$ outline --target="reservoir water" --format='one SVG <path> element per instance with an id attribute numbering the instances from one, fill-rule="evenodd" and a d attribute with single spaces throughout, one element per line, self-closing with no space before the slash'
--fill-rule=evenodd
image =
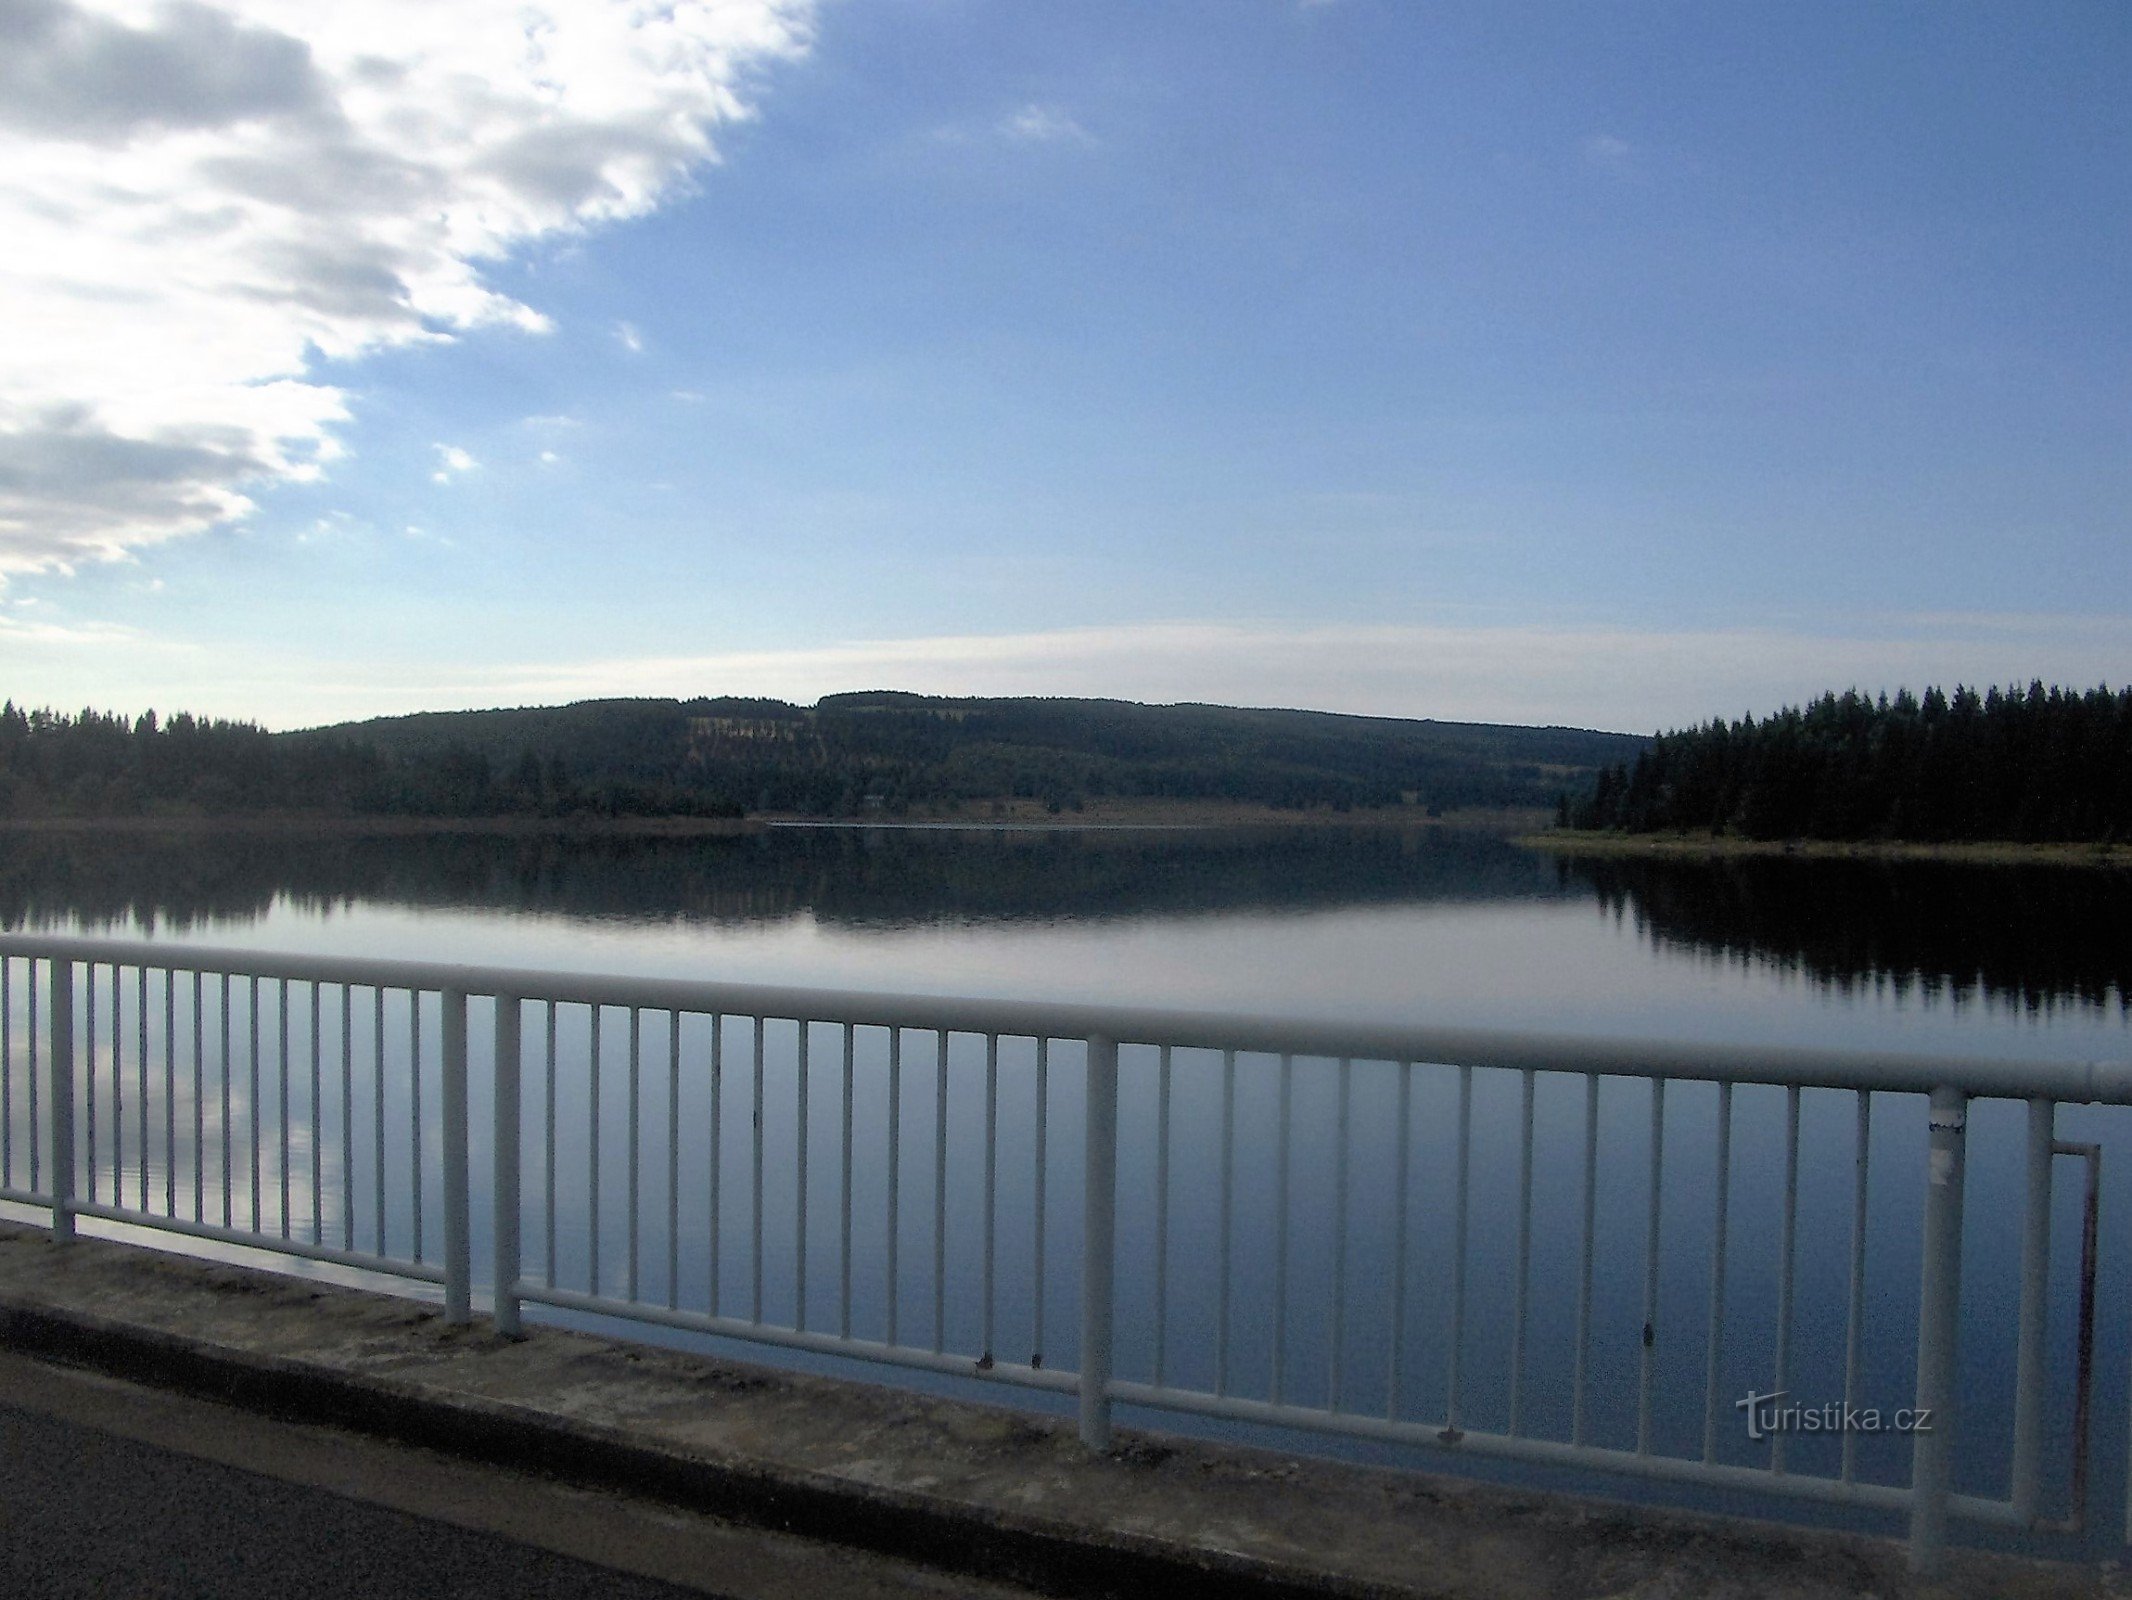
<path id="1" fill-rule="evenodd" d="M 1283 1015 L 2053 1060 L 2132 1057 L 2132 875 L 2086 869 L 1796 860 L 1557 859 L 1482 833 L 1333 827 L 1249 831 L 784 827 L 727 839 L 0 834 L 0 927 L 218 945 L 915 993 L 1041 997 Z M 1239 1061 L 1226 1144 L 1237 1201 L 1226 1234 L 1214 1203 L 1225 1153 L 1220 1056 L 1179 1052 L 1166 1071 L 1148 1050 L 1121 1062 L 1119 1214 L 1120 1375 L 1423 1419 L 1445 1406 L 1458 1074 L 1382 1063 Z M 700 1018 L 671 1057 L 664 1026 L 650 1028 L 634 1084 L 612 1019 L 595 1056 L 585 1008 L 562 1008 L 557 1054 L 560 1225 L 553 1250 L 529 1213 L 528 1269 L 611 1286 L 625 1269 L 657 1303 L 749 1296 L 745 1215 L 712 1205 L 714 1153 L 732 1168 L 756 1125 L 772 1157 L 762 1201 L 764 1315 L 799 1321 L 803 1286 L 786 1241 L 807 1209 L 809 1318 L 834 1317 L 843 1242 L 818 1232 L 837 1215 L 839 1040 L 810 1037 L 815 1101 L 799 1099 L 797 1027 L 767 1030 L 763 1098 L 732 1072 L 713 1107 Z M 916 1185 L 900 1254 L 884 1236 L 887 1041 L 862 1029 L 853 1054 L 851 1321 L 863 1330 L 892 1315 L 950 1349 L 977 1348 L 984 1226 L 996 1240 L 991 1320 L 1001 1360 L 1073 1362 L 1078 1171 L 1057 1156 L 1037 1189 L 1034 1044 L 1009 1040 L 997 1059 L 997 1199 L 987 1220 L 977 1185 L 986 1133 L 984 1041 L 957 1037 L 898 1078 L 899 1185 Z M 1694 1457 L 1703 1439 L 1718 1096 L 1711 1085 L 1673 1085 L 1665 1105 L 1658 1316 L 1643 1328 L 1652 1090 L 1642 1079 L 1600 1082 L 1585 1429 L 1594 1442 L 1634 1447 L 1645 1349 L 1658 1353 L 1653 1447 Z M 1520 1076 L 1475 1072 L 1462 1408 L 1469 1426 L 1569 1436 L 1583 1214 L 1586 1080 L 1542 1073 L 1537 1084 L 1530 1321 L 1523 1361 L 1511 1359 Z M 2021 1107 L 1980 1101 L 1972 1119 L 1965 1244 L 1959 1489 L 2005 1494 L 2021 1195 Z M 1800 1193 L 1788 1369 L 1795 1401 L 1842 1398 L 1856 1151 L 1855 1097 L 1809 1090 L 1800 1099 Z M 1733 1099 L 1721 1395 L 1768 1387 L 1774 1348 L 1787 1103 L 1781 1089 L 1741 1088 Z M 1925 1106 L 1914 1096 L 1874 1097 L 1862 1399 L 1892 1411 L 1912 1386 Z M 2132 1124 L 2118 1111 L 2062 1107 L 2057 1136 L 2104 1144 L 2092 1549 L 2114 1549 L 2120 1529 L 2132 1340 Z M 360 1181 L 372 1157 L 326 1095 L 315 1107 L 299 1081 L 291 1103 L 316 1140 L 295 1171 L 297 1221 L 376 1215 L 389 1240 L 415 1225 L 405 1206 Z M 2062 1162 L 2054 1215 L 2046 1485 L 2062 1503 L 2070 1448 L 2080 1226 L 2078 1165 Z M 1078 1149 L 1079 1078 L 1061 1054 L 1045 1080 L 1051 1139 Z M 1902 1482 L 1908 1443 L 1881 1434 L 1853 1441 L 1860 1477 Z M 339 999 L 299 993 L 269 1024 L 339 1036 Z M 1718 1459 L 1760 1465 L 1769 1452 L 1726 1407 Z M 641 1195 L 616 1188 L 626 1138 L 658 1156 Z M 1792 1440 L 1793 1471 L 1835 1471 L 1837 1440 Z M 1355 1445 L 1367 1457 L 1441 1467 L 1433 1454 Z M 1226 1256 L 1232 1309 L 1221 1322 L 1215 1281 Z M 1543 1480 L 1634 1495 L 1621 1479 Z M 809 1211 L 786 1153 L 806 1150 Z M 408 1084 L 392 1083 L 393 1115 L 415 1116 Z M 352 1011 L 345 1024 L 364 1052 L 372 1018 Z M 927 1234 L 939 1174 L 940 1267 Z M 582 1157 L 610 1156 L 596 1192 Z M 1269 1317 L 1278 1273 L 1289 1312 Z"/>

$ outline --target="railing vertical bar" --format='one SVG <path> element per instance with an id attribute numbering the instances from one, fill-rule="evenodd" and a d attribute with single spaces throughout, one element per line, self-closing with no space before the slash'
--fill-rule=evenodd
<path id="1" fill-rule="evenodd" d="M 442 1171 L 445 1320 L 452 1325 L 471 1321 L 471 1261 L 467 993 L 455 988 L 440 992 L 440 1095 L 441 1105 L 440 1164 Z"/>
<path id="2" fill-rule="evenodd" d="M 709 1139 L 707 1159 L 708 1219 L 707 1256 L 707 1302 L 709 1315 L 716 1318 L 720 1314 L 723 1253 L 722 1225 L 723 1135 L 723 1012 L 711 1012 Z"/>
<path id="3" fill-rule="evenodd" d="M 1087 1040 L 1084 1152 L 1084 1196 L 1082 1322 L 1079 1383 L 1079 1429 L 1082 1442 L 1091 1450 L 1106 1451 L 1111 1441 L 1110 1387 L 1112 1363 L 1117 1116 L 1118 1043 L 1096 1034 Z"/>
<path id="4" fill-rule="evenodd" d="M 1528 1319 L 1532 1236 L 1535 1099 L 1535 1070 L 1528 1068 L 1521 1070 L 1521 1142 L 1519 1172 L 1519 1197 L 1513 1317 L 1511 1340 L 1507 1432 L 1514 1438 L 1522 1431 L 1524 1359 Z"/>
<path id="5" fill-rule="evenodd" d="M 279 1146 L 278 1187 L 279 1212 L 278 1221 L 280 1236 L 285 1239 L 291 1237 L 291 1123 L 289 1103 L 290 1087 L 290 1029 L 289 1008 L 290 980 L 284 978 L 278 981 L 277 1000 L 277 1029 L 279 1046 L 277 1065 L 277 1115 Z"/>
<path id="6" fill-rule="evenodd" d="M 1291 1161 L 1290 1144 L 1293 1091 L 1293 1057 L 1285 1053 L 1280 1057 L 1279 1074 L 1274 1235 L 1275 1265 L 1271 1336 L 1269 1400 L 1278 1406 L 1283 1400 L 1287 1311 Z"/>
<path id="7" fill-rule="evenodd" d="M 164 1026 L 165 1212 L 173 1217 L 177 1215 L 176 1181 L 178 1158 L 176 1147 L 177 1061 L 176 1030 L 176 971 L 167 967 L 163 970 Z"/>
<path id="8" fill-rule="evenodd" d="M 124 990 L 121 964 L 115 961 L 110 964 L 110 1012 L 109 1057 L 111 1088 L 111 1203 L 122 1208 L 125 1204 L 126 1159 L 124 1152 L 124 1138 L 126 1130 L 123 1047 L 125 1036 L 122 1010 Z"/>
<path id="9" fill-rule="evenodd" d="M 2015 1514 L 2027 1523 L 2036 1518 L 2040 1494 L 2040 1473 L 2047 1324 L 2055 1102 L 2038 1097 L 2026 1103 L 2026 1169 L 2010 1495 Z"/>
<path id="10" fill-rule="evenodd" d="M 99 1199 L 97 1123 L 97 1031 L 96 1021 L 97 964 L 92 961 L 84 963 L 83 1026 L 83 1069 L 85 1094 L 81 1096 L 87 1160 L 84 1186 L 88 1202 L 94 1205 Z"/>
<path id="11" fill-rule="evenodd" d="M 641 1009 L 633 1005 L 628 1008 L 627 1048 L 628 1052 L 626 1159 L 626 1202 L 627 1208 L 625 1297 L 631 1304 L 639 1300 L 640 1278 L 641 1190 Z"/>
<path id="12" fill-rule="evenodd" d="M 544 1229 L 544 1277 L 548 1288 L 557 1286 L 557 1224 L 558 1066 L 558 1026 L 557 1003 L 551 999 L 545 1003 L 544 1152 L 543 1183 Z"/>
<path id="13" fill-rule="evenodd" d="M 340 1207 L 342 1222 L 343 1248 L 351 1252 L 355 1249 L 354 1215 L 355 1151 L 353 1127 L 355 1122 L 352 1005 L 352 985 L 344 982 L 340 986 L 341 1060 L 341 1140 Z"/>
<path id="14" fill-rule="evenodd" d="M 1451 1241 L 1452 1292 L 1448 1309 L 1445 1437 L 1455 1439 L 1461 1434 L 1463 1357 L 1469 1242 L 1472 1123 L 1472 1067 L 1463 1064 L 1459 1070 L 1456 1168 L 1453 1227 Z"/>
<path id="15" fill-rule="evenodd" d="M 260 1099 L 260 980 L 252 975 L 248 983 L 247 1121 L 250 1151 L 249 1167 L 251 1231 L 257 1233 L 261 1226 L 263 1154 Z"/>
<path id="16" fill-rule="evenodd" d="M 899 1256 L 900 1246 L 901 1133 L 901 1026 L 889 1026 L 888 1113 L 885 1226 L 885 1343 L 892 1348 L 898 1344 L 901 1289 Z"/>
<path id="17" fill-rule="evenodd" d="M 13 1113 L 12 1081 L 14 1068 L 12 986 L 13 957 L 0 957 L 0 1186 L 12 1187 L 14 1174 L 13 1151 Z M 26 962 L 28 981 L 34 984 L 34 965 Z M 34 1077 L 35 1060 L 33 1056 L 29 1063 L 30 1074 Z M 31 1139 L 34 1147 L 35 1127 L 32 1118 Z"/>
<path id="18" fill-rule="evenodd" d="M 1854 1191 L 1845 1342 L 1844 1400 L 1847 1411 L 1857 1404 L 1862 1371 L 1863 1339 L 1866 1305 L 1866 1248 L 1868 1213 L 1871 1117 L 1871 1092 L 1859 1089 L 1855 1095 Z M 1855 1482 L 1856 1456 L 1856 1430 L 1845 1429 L 1842 1436 L 1840 1482 Z"/>
<path id="19" fill-rule="evenodd" d="M 597 1001 L 589 1007 L 587 1093 L 588 1099 L 587 1278 L 588 1292 L 596 1297 L 600 1292 L 600 1172 L 601 1042 L 603 1007 Z"/>
<path id="20" fill-rule="evenodd" d="M 499 993 L 495 998 L 492 1065 L 493 1154 L 492 1223 L 494 1265 L 493 1318 L 497 1333 L 509 1338 L 521 1334 L 522 1222 L 522 1000 L 517 994 Z"/>
<path id="21" fill-rule="evenodd" d="M 1398 1421 L 1401 1406 L 1407 1305 L 1407 1267 L 1411 1179 L 1411 1122 L 1413 1062 L 1397 1062 L 1397 1104 L 1393 1127 L 1396 1142 L 1394 1182 L 1394 1224 L 1390 1321 L 1386 1362 L 1386 1420 Z"/>
<path id="22" fill-rule="evenodd" d="M 1656 1358 L 1656 1323 L 1658 1316 L 1660 1278 L 1666 1079 L 1657 1076 L 1651 1080 L 1649 1188 L 1645 1245 L 1646 1261 L 1638 1393 L 1637 1454 L 1650 1455 L 1652 1447 L 1653 1404 Z"/>
<path id="23" fill-rule="evenodd" d="M 1216 1356 L 1216 1395 L 1225 1397 L 1229 1391 L 1231 1348 L 1231 1322 L 1235 1140 L 1236 1051 L 1229 1049 L 1223 1051 L 1218 1238 Z"/>
<path id="24" fill-rule="evenodd" d="M 1928 1120 L 1928 1158 L 1921 1245 L 1921 1276 L 1915 1407 L 1930 1416 L 1930 1428 L 1912 1434 L 1909 1566 L 1921 1576 L 1937 1573 L 1943 1558 L 1955 1440 L 1958 1336 L 1967 1098 L 1960 1089 L 1943 1087 L 1932 1090 Z"/>
<path id="25" fill-rule="evenodd" d="M 76 1188 L 75 1098 L 73 961 L 56 957 L 48 961 L 49 998 L 47 1008 L 48 1126 L 50 1146 L 47 1163 L 52 1238 L 58 1242 L 74 1237 L 73 1205 Z"/>
<path id="26" fill-rule="evenodd" d="M 990 1362 L 994 1359 L 996 1300 L 997 1147 L 998 1135 L 998 1034 L 987 1034 L 986 1047 L 984 1175 L 984 1207 L 982 1229 L 983 1280 L 982 1297 L 981 1361 Z"/>
<path id="27" fill-rule="evenodd" d="M 935 1087 L 933 1258 L 933 1350 L 937 1354 L 945 1350 L 945 1320 L 947 1173 L 948 1083 L 949 1031 L 944 1028 L 937 1031 Z"/>
<path id="28" fill-rule="evenodd" d="M 1798 1085 L 1788 1085 L 1786 1091 L 1785 1187 L 1780 1231 L 1778 1285 L 1774 1342 L 1774 1393 L 1787 1393 L 1790 1385 L 1790 1355 L 1794 1306 L 1801 1094 Z M 1770 1471 L 1782 1475 L 1786 1470 L 1786 1432 L 1778 1429 L 1771 1438 Z"/>
<path id="29" fill-rule="evenodd" d="M 1039 1037 L 1036 1041 L 1035 1111 L 1034 1123 L 1033 1242 L 1032 1367 L 1041 1367 L 1045 1337 L 1046 1257 L 1048 1177 L 1048 1053 L 1049 1037 Z"/>
<path id="30" fill-rule="evenodd" d="M 839 1335 L 849 1340 L 852 1330 L 852 1224 L 855 1092 L 855 1041 L 853 1024 L 845 1023 L 842 1028 L 842 1092 L 840 1130 Z"/>
<path id="31" fill-rule="evenodd" d="M 681 1012 L 677 1006 L 669 1011 L 667 1128 L 668 1132 L 667 1195 L 667 1254 L 666 1273 L 668 1310 L 679 1309 L 679 1244 L 680 1222 L 679 1198 L 680 1178 Z"/>
<path id="32" fill-rule="evenodd" d="M 1721 1398 L 1729 1206 L 1731 1136 L 1733 1085 L 1728 1082 L 1718 1084 L 1715 1175 L 1713 1189 L 1714 1217 L 1706 1353 L 1706 1390 L 1702 1457 L 1705 1462 L 1716 1461 Z"/>
<path id="33" fill-rule="evenodd" d="M 751 1320 L 758 1324 L 763 1321 L 764 1268 L 764 1229 L 763 1206 L 764 1182 L 765 1018 L 757 1016 L 752 1019 L 752 1050 L 751 1237 Z"/>
<path id="34" fill-rule="evenodd" d="M 224 1227 L 232 1227 L 234 1219 L 233 1187 L 234 1141 L 231 1080 L 233 1065 L 233 1052 L 231 1022 L 231 982 L 229 973 L 220 976 L 219 1031 L 220 1072 L 221 1221 Z"/>
<path id="35" fill-rule="evenodd" d="M 30 1186 L 33 1191 L 41 1190 L 43 1153 L 40 1147 L 39 1078 L 40 1008 L 38 982 L 38 963 L 35 957 L 25 958 L 26 1012 L 27 1028 L 26 1091 L 30 1139 L 28 1162 Z"/>
<path id="36" fill-rule="evenodd" d="M 321 984 L 314 980 L 310 985 L 310 1061 L 311 1071 L 310 1102 L 311 1128 L 310 1132 L 311 1160 L 312 1243 L 323 1245 L 323 1160 L 325 1127 L 322 1103 L 323 1092 L 322 1043 L 320 1007 Z"/>
<path id="37" fill-rule="evenodd" d="M 205 1222 L 205 1083 L 204 1052 L 205 1036 L 203 1012 L 204 976 L 198 969 L 192 973 L 192 1019 L 193 1193 L 193 1217 L 196 1222 Z"/>
<path id="38" fill-rule="evenodd" d="M 148 1212 L 151 1169 L 150 1127 L 151 1123 L 150 1057 L 150 1039 L 148 993 L 148 968 L 145 962 L 137 968 L 136 1018 L 138 1031 L 136 1065 L 137 1089 L 137 1146 L 139 1155 L 138 1194 L 140 1211 Z"/>
<path id="39" fill-rule="evenodd" d="M 383 984 L 372 987 L 373 1001 L 373 1199 L 376 1248 L 380 1255 L 387 1254 L 386 1152 L 387 1148 L 386 1073 L 386 993 Z"/>
<path id="40" fill-rule="evenodd" d="M 126 1130 L 123 1047 L 125 1036 L 122 1011 L 124 990 L 121 965 L 115 961 L 110 965 L 110 1016 L 109 1057 L 111 1088 L 111 1204 L 124 1207 L 126 1164 L 123 1139 Z"/>
<path id="41" fill-rule="evenodd" d="M 119 1011 L 121 988 L 118 964 L 111 963 L 110 1073 L 111 1085 L 111 1145 L 112 1204 L 122 1205 L 123 1140 L 124 1120 L 123 1114 L 121 1042 L 123 1035 Z M 89 1062 L 90 1086 L 89 1101 L 92 1117 L 89 1145 L 91 1200 L 96 1200 L 98 1194 L 96 1138 L 94 1128 L 96 1056 L 95 1043 L 96 1018 L 93 991 L 95 965 L 92 961 L 88 969 L 93 990 L 88 1003 L 90 1036 Z"/>
<path id="42" fill-rule="evenodd" d="M 1348 1191 L 1350 1185 L 1351 1095 L 1352 1061 L 1343 1056 L 1338 1064 L 1332 1265 L 1332 1299 L 1327 1358 L 1327 1411 L 1337 1415 L 1342 1408 L 1346 1307 Z"/>
<path id="43" fill-rule="evenodd" d="M 411 987 L 408 991 L 409 1005 L 409 1050 L 411 1193 L 412 1259 L 418 1262 L 424 1261 L 423 1168 L 420 1027 L 421 991 Z"/>
<path id="44" fill-rule="evenodd" d="M 1572 1444 L 1584 1444 L 1586 1431 L 1597 1207 L 1596 1176 L 1600 1080 L 1596 1074 L 1586 1074 L 1586 1085 L 1581 1210 L 1581 1251 L 1572 1391 Z"/>
<path id="45" fill-rule="evenodd" d="M 1158 1104 L 1155 1137 L 1155 1258 L 1152 1290 L 1153 1338 L 1153 1382 L 1158 1389 L 1165 1383 L 1167 1362 L 1167 1309 L 1169 1294 L 1168 1257 L 1170 1199 L 1170 1149 L 1172 1078 L 1172 1049 L 1164 1045 L 1158 1050 L 1157 1093 Z"/>
<path id="46" fill-rule="evenodd" d="M 810 1106 L 810 1023 L 804 1018 L 797 1020 L 795 1151 L 795 1194 L 794 1329 L 803 1331 L 807 1327 L 808 1217 Z"/>

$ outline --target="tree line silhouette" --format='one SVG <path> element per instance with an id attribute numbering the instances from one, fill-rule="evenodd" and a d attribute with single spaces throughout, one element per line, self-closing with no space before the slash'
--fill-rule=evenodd
<path id="1" fill-rule="evenodd" d="M 558 753 L 542 757 L 528 748 L 506 763 L 462 744 L 394 752 L 357 738 L 276 735 L 253 723 L 179 715 L 162 720 L 152 711 L 133 719 L 88 709 L 71 716 L 44 709 L 23 711 L 10 700 L 0 707 L 0 817 L 307 814 L 459 817 L 494 816 L 739 815 L 738 804 L 702 789 L 611 776 L 578 777 Z"/>
<path id="2" fill-rule="evenodd" d="M 1640 832 L 1708 830 L 1755 839 L 1970 841 L 2113 841 L 2132 838 L 2132 690 L 2049 688 L 2036 680 L 2028 688 L 1901 691 L 1894 697 L 1828 693 L 1800 709 L 1659 734 L 1633 762 L 1607 765 L 1582 800 L 1562 799 L 1557 820 L 1578 828 Z"/>
<path id="3" fill-rule="evenodd" d="M 828 697 L 812 708 L 770 700 L 609 700 L 546 708 L 427 714 L 277 734 L 251 723 L 175 716 L 0 710 L 0 816 L 290 813 L 393 816 L 737 816 L 753 810 L 831 816 L 950 814 L 996 801 L 1033 799 L 1066 814 L 1102 797 L 1234 800 L 1292 809 L 1546 807 L 1559 788 L 1638 748 L 1640 739 L 1600 732 L 1105 701 L 940 699 L 880 693 Z"/>

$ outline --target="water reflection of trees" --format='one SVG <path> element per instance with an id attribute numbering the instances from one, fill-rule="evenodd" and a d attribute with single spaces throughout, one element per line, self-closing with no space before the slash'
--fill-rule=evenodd
<path id="1" fill-rule="evenodd" d="M 2050 866 L 1974 866 L 1926 861 L 1890 862 L 1745 858 L 1710 861 L 1565 858 L 1557 870 L 1564 887 L 1586 885 L 1613 913 L 1627 915 L 1653 941 L 1796 972 L 1841 994 L 1871 989 L 2044 1008 L 2059 1004 L 2132 1007 L 2132 874 Z"/>
<path id="2" fill-rule="evenodd" d="M 1716 861 L 1538 857 L 1499 839 L 1440 829 L 1305 829 L 1213 831 L 781 829 L 735 838 L 632 838 L 589 834 L 357 836 L 0 833 L 0 927 L 203 928 L 256 921 L 281 901 L 312 914 L 363 904 L 554 915 L 610 921 L 768 924 L 806 915 L 829 925 L 882 928 L 1102 920 L 1590 896 L 1661 945 L 1797 973 L 1838 993 L 1873 987 L 1997 1003 L 2123 1005 L 2132 997 L 2132 875 L 2060 868 L 1751 858 Z"/>
<path id="3" fill-rule="evenodd" d="M 1439 829 L 1314 829 L 1206 831 L 999 831 L 805 828 L 730 838 L 637 838 L 591 835 L 444 834 L 414 837 L 112 834 L 0 834 L 0 927 L 38 927 L 77 917 L 92 926 L 178 927 L 257 920 L 281 898 L 313 912 L 360 902 L 557 914 L 601 919 L 765 923 L 805 914 L 832 924 L 881 927 L 1075 920 L 1567 894 L 1542 861 L 1502 840 Z"/>

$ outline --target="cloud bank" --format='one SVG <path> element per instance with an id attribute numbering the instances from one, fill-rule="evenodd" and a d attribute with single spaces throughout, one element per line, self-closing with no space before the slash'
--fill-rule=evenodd
<path id="1" fill-rule="evenodd" d="M 948 695 L 1068 695 L 1305 708 L 1375 715 L 1595 727 L 1638 732 L 1778 709 L 1828 690 L 2024 683 L 2033 675 L 2076 687 L 2125 683 L 2132 621 L 2114 617 L 1977 615 L 1865 618 L 1848 634 L 1783 625 L 1675 630 L 1527 623 L 1323 624 L 1181 620 L 1009 634 L 965 634 L 572 661 L 512 660 L 496 642 L 479 640 L 481 660 L 381 660 L 248 651 L 238 656 L 203 643 L 0 614 L 0 643 L 17 649 L 10 690 L 24 703 L 195 710 L 294 727 L 381 714 L 571 701 L 606 696 L 766 695 L 807 703 L 824 694 L 878 687 Z"/>
<path id="2" fill-rule="evenodd" d="M 246 513 L 249 487 L 315 476 L 334 455 L 344 395 L 312 376 L 316 364 L 495 324 L 539 332 L 546 319 L 483 282 L 483 267 L 534 241 L 649 211 L 697 164 L 715 158 L 712 130 L 746 116 L 750 74 L 806 49 L 814 0 L 682 0 L 653 7 L 620 0 L 166 0 L 0 0 L 0 452 L 0 575 L 109 558 Z"/>
<path id="3" fill-rule="evenodd" d="M 1968 614 L 1867 618 L 1848 634 L 1783 625 L 1672 630 L 1529 623 L 1291 624 L 1179 620 L 1016 634 L 947 636 L 498 670 L 480 681 L 436 687 L 436 703 L 475 706 L 622 695 L 761 694 L 801 701 L 840 691 L 882 687 L 938 694 L 1061 695 L 1305 708 L 1370 715 L 1595 727 L 1636 733 L 1779 709 L 1831 690 L 2026 683 L 2033 674 L 2076 687 L 2122 683 L 2132 651 L 2132 623 L 2123 618 Z"/>

